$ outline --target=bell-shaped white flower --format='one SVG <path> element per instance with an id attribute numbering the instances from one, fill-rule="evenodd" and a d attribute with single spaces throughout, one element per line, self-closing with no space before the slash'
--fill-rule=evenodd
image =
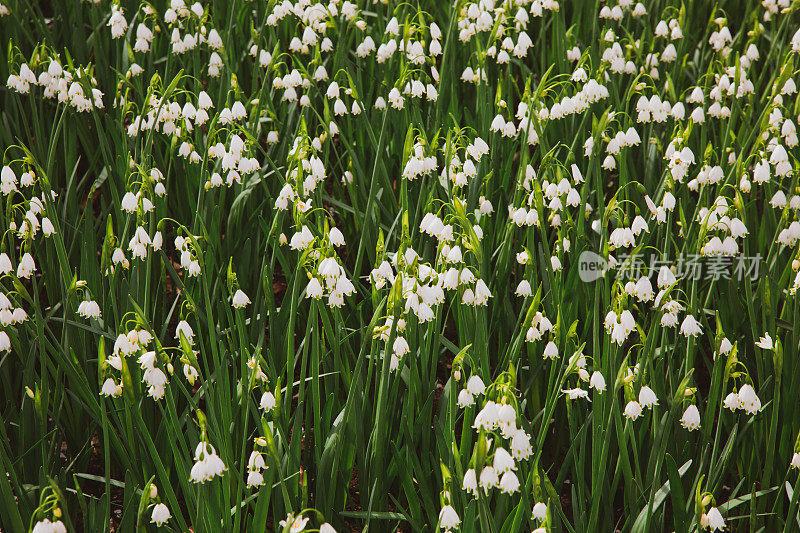
<path id="1" fill-rule="evenodd" d="M 243 308 L 251 303 L 249 298 L 241 289 L 237 290 L 232 299 L 233 307 L 239 309 Z"/>
<path id="2" fill-rule="evenodd" d="M 700 427 L 701 421 L 699 410 L 696 406 L 692 404 L 687 407 L 682 416 L 681 421 L 681 425 L 685 428 L 690 431 L 694 431 Z"/>
<path id="3" fill-rule="evenodd" d="M 640 390 L 638 398 L 638 402 L 642 408 L 649 408 L 655 405 L 658 405 L 658 399 L 654 391 L 650 387 L 645 385 Z"/>
<path id="4" fill-rule="evenodd" d="M 626 405 L 624 412 L 625 417 L 629 419 L 634 421 L 640 417 L 642 413 L 642 408 L 640 404 L 636 401 L 629 401 Z"/>
<path id="5" fill-rule="evenodd" d="M 166 505 L 162 503 L 160 503 L 154 506 L 151 516 L 151 523 L 155 523 L 159 527 L 166 523 L 171 517 L 170 511 Z"/>
<path id="6" fill-rule="evenodd" d="M 461 521 L 454 508 L 450 505 L 445 505 L 441 510 L 439 516 L 439 525 L 444 531 L 448 532 L 455 528 L 457 528 Z"/>

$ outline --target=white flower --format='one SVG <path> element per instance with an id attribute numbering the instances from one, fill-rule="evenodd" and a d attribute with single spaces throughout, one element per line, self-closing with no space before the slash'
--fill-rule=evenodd
<path id="1" fill-rule="evenodd" d="M 32 529 L 32 533 L 66 533 L 66 528 L 62 521 L 51 522 L 49 519 L 44 519 L 44 520 L 37 522 Z"/>
<path id="2" fill-rule="evenodd" d="M 216 29 L 212 29 L 206 38 L 206 41 L 210 48 L 217 50 L 222 48 L 223 44 L 222 40 L 219 34 Z"/>
<path id="3" fill-rule="evenodd" d="M 135 213 L 138 206 L 138 201 L 136 196 L 131 192 L 127 192 L 123 197 L 121 204 L 122 210 L 129 213 Z"/>
<path id="4" fill-rule="evenodd" d="M 689 405 L 683 414 L 681 421 L 681 425 L 688 430 L 691 431 L 698 429 L 700 426 L 700 414 L 698 408 L 694 405 Z"/>
<path id="5" fill-rule="evenodd" d="M 99 306 L 96 301 L 89 300 L 85 300 L 80 303 L 77 310 L 78 314 L 84 318 L 93 318 L 97 319 L 101 316 L 101 311 Z"/>
<path id="6" fill-rule="evenodd" d="M 635 285 L 634 294 L 639 300 L 644 302 L 652 300 L 654 295 L 652 285 L 647 277 L 641 277 Z"/>
<path id="7" fill-rule="evenodd" d="M 191 346 L 193 343 L 194 333 L 190 325 L 185 320 L 181 320 L 178 324 L 176 328 L 175 338 L 180 339 L 181 332 Z"/>
<path id="8" fill-rule="evenodd" d="M 741 402 L 739 396 L 736 392 L 730 392 L 726 397 L 723 402 L 723 407 L 731 410 L 732 412 L 741 407 Z"/>
<path id="9" fill-rule="evenodd" d="M 338 228 L 334 227 L 329 232 L 329 237 L 331 244 L 338 247 L 344 245 L 345 241 L 344 237 L 342 233 Z"/>
<path id="10" fill-rule="evenodd" d="M 457 400 L 458 407 L 463 408 L 474 404 L 474 396 L 470 392 L 470 391 L 466 389 L 462 389 L 459 393 Z"/>
<path id="11" fill-rule="evenodd" d="M 309 282 L 306 288 L 306 297 L 309 298 L 320 299 L 323 295 L 323 288 L 318 278 L 312 277 Z"/>
<path id="12" fill-rule="evenodd" d="M 262 396 L 260 400 L 260 404 L 261 408 L 268 412 L 276 407 L 276 400 L 272 392 L 266 391 Z"/>
<path id="13" fill-rule="evenodd" d="M 301 516 L 294 517 L 292 514 L 288 514 L 286 519 L 279 522 L 282 527 L 289 525 L 290 527 L 290 533 L 298 533 L 304 530 L 309 518 L 304 518 Z"/>
<path id="14" fill-rule="evenodd" d="M 439 523 L 440 527 L 446 531 L 450 531 L 458 526 L 461 522 L 459 517 L 454 508 L 449 505 L 445 505 L 441 510 L 439 516 Z"/>
<path id="15" fill-rule="evenodd" d="M 263 455 L 256 450 L 255 449 L 251 454 L 248 460 L 248 470 L 260 470 L 266 467 Z"/>
<path id="16" fill-rule="evenodd" d="M 13 269 L 10 259 L 6 252 L 2 252 L 4 253 L 0 253 L 0 275 L 4 275 L 10 273 Z"/>
<path id="17" fill-rule="evenodd" d="M 642 408 L 649 408 L 655 405 L 658 405 L 658 399 L 656 395 L 652 389 L 648 386 L 643 386 L 639 393 L 638 402 Z"/>
<path id="18" fill-rule="evenodd" d="M 527 280 L 522 280 L 518 285 L 515 291 L 515 295 L 522 297 L 528 297 L 532 295 L 532 290 L 530 284 Z"/>
<path id="19" fill-rule="evenodd" d="M 221 476 L 227 468 L 210 443 L 201 440 L 195 451 L 195 463 L 192 468 L 190 474 L 190 481 L 201 484 L 212 479 L 216 476 Z"/>
<path id="20" fill-rule="evenodd" d="M 529 435 L 523 429 L 516 429 L 513 433 L 510 446 L 511 452 L 514 459 L 527 459 L 532 453 L 532 448 Z"/>
<path id="21" fill-rule="evenodd" d="M 262 485 L 264 481 L 263 474 L 259 471 L 248 471 L 248 475 L 246 484 L 249 488 L 260 486 Z"/>
<path id="22" fill-rule="evenodd" d="M 199 372 L 195 368 L 188 364 L 184 364 L 183 369 L 184 374 L 188 382 L 193 386 L 196 380 L 199 376 Z"/>
<path id="23" fill-rule="evenodd" d="M 29 278 L 36 270 L 36 265 L 34 260 L 30 253 L 26 252 L 23 256 L 18 265 L 17 270 L 17 276 L 21 278 Z"/>
<path id="24" fill-rule="evenodd" d="M 571 389 L 563 390 L 564 393 L 567 394 L 570 400 L 574 400 L 580 398 L 588 398 L 588 391 L 580 388 L 575 388 Z"/>
<path id="25" fill-rule="evenodd" d="M 642 407 L 638 402 L 634 401 L 629 401 L 626 406 L 624 411 L 624 415 L 629 419 L 634 421 L 639 418 L 642 413 Z"/>
<path id="26" fill-rule="evenodd" d="M 102 386 L 100 394 L 106 396 L 111 396 L 115 397 L 120 395 L 122 391 L 121 385 L 117 385 L 111 377 L 105 380 Z"/>
<path id="27" fill-rule="evenodd" d="M 121 354 L 126 356 L 132 354 L 136 350 L 137 346 L 124 334 L 120 334 L 115 341 L 113 349 L 113 353 L 116 355 Z M 138 335 L 135 340 L 138 341 Z"/>
<path id="28" fill-rule="evenodd" d="M 171 517 L 170 511 L 166 505 L 162 503 L 158 503 L 153 509 L 151 517 L 151 523 L 155 523 L 157 526 L 161 526 L 168 521 Z"/>
<path id="29" fill-rule="evenodd" d="M 518 490 L 519 490 L 520 483 L 515 473 L 511 471 L 507 471 L 509 472 L 504 473 L 500 481 L 499 486 L 502 492 L 508 494 L 512 494 Z"/>
<path id="30" fill-rule="evenodd" d="M 497 471 L 491 466 L 485 466 L 482 471 L 479 478 L 479 484 L 488 494 L 488 490 L 499 485 L 499 479 Z"/>
<path id="31" fill-rule="evenodd" d="M 738 393 L 739 405 L 749 414 L 754 414 L 760 411 L 762 406 L 761 402 L 755 391 L 751 385 L 745 384 L 740 389 Z"/>
<path id="32" fill-rule="evenodd" d="M 462 483 L 462 489 L 473 494 L 477 496 L 477 478 L 475 470 L 471 468 L 467 470 L 464 476 Z"/>
<path id="33" fill-rule="evenodd" d="M 759 341 L 754 344 L 759 347 L 765 350 L 772 350 L 774 346 L 773 340 L 769 334 L 770 333 L 765 333 L 764 336 L 760 337 Z"/>
<path id="34" fill-rule="evenodd" d="M 716 507 L 712 507 L 708 512 L 701 517 L 701 524 L 705 523 L 705 526 L 712 531 L 715 531 L 725 529 L 726 526 L 722 516 L 718 509 Z"/>
<path id="35" fill-rule="evenodd" d="M 393 352 L 397 357 L 401 357 L 409 352 L 410 348 L 405 338 L 401 336 L 397 336 L 394 342 L 393 347 Z"/>
<path id="36" fill-rule="evenodd" d="M 115 5 L 112 8 L 112 13 L 107 25 L 111 28 L 111 32 L 112 38 L 116 39 L 123 36 L 128 26 L 127 22 L 120 7 Z"/>
<path id="37" fill-rule="evenodd" d="M 695 337 L 700 334 L 702 330 L 701 326 L 692 315 L 687 315 L 683 321 L 680 328 L 681 333 L 688 338 L 690 336 Z"/>
<path id="38" fill-rule="evenodd" d="M 303 226 L 300 231 L 296 232 L 292 237 L 290 241 L 290 248 L 294 250 L 304 250 L 309 247 L 314 239 L 314 237 L 310 230 L 307 226 Z"/>
<path id="39" fill-rule="evenodd" d="M 499 416 L 498 407 L 496 403 L 492 401 L 488 401 L 481 411 L 476 416 L 473 423 L 473 428 L 477 429 L 482 428 L 488 431 L 496 429 L 499 424 Z"/>
<path id="40" fill-rule="evenodd" d="M 720 354 L 729 354 L 733 347 L 733 344 L 726 338 L 728 337 L 724 337 L 720 343 Z"/>
<path id="41" fill-rule="evenodd" d="M 485 389 L 485 386 L 481 378 L 477 375 L 472 375 L 467 382 L 466 387 L 470 394 L 474 396 L 478 396 L 484 393 Z"/>
<path id="42" fill-rule="evenodd" d="M 485 305 L 489 299 L 492 295 L 485 283 L 482 279 L 478 279 L 475 289 L 474 294 L 474 299 L 475 305 Z"/>
<path id="43" fill-rule="evenodd" d="M 166 374 L 160 368 L 153 368 L 145 371 L 143 376 L 143 380 L 148 386 L 148 393 L 152 398 L 157 400 L 162 398 L 165 392 L 165 386 L 168 382 Z"/>
<path id="44" fill-rule="evenodd" d="M 542 502 L 538 502 L 533 506 L 532 517 L 535 519 L 541 521 L 546 518 L 547 509 L 547 505 Z"/>
<path id="45" fill-rule="evenodd" d="M 791 469 L 792 468 L 800 468 L 800 453 L 796 452 L 795 452 L 792 457 L 790 464 Z"/>
<path id="46" fill-rule="evenodd" d="M 43 234 L 48 237 L 55 233 L 55 229 L 52 223 L 49 218 L 46 217 L 42 219 L 41 225 Z"/>
<path id="47" fill-rule="evenodd" d="M 250 304 L 251 302 L 249 298 L 243 291 L 239 289 L 234 295 L 232 301 L 234 308 L 240 309 Z"/>
<path id="48" fill-rule="evenodd" d="M 552 340 L 546 346 L 543 354 L 545 358 L 551 359 L 555 359 L 558 355 L 558 349 L 556 345 Z"/>
<path id="49" fill-rule="evenodd" d="M 604 392 L 606 389 L 606 383 L 604 378 L 602 374 L 598 371 L 594 371 L 590 379 L 589 383 L 590 387 L 595 389 L 598 392 Z"/>
<path id="50" fill-rule="evenodd" d="M 511 454 L 502 447 L 498 447 L 494 454 L 493 463 L 493 468 L 499 473 L 517 469 Z"/>

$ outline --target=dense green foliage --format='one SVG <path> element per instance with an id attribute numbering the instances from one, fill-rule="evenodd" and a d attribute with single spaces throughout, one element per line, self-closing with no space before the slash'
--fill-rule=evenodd
<path id="1" fill-rule="evenodd" d="M 301 531 L 526 531 L 798 531 L 800 397 L 800 245 L 796 67 L 800 44 L 798 2 L 741 0 L 563 1 L 547 0 L 365 1 L 319 0 L 85 1 L 0 0 L 0 146 L 3 150 L 0 279 L 0 449 L 0 527 L 4 531 Z"/>

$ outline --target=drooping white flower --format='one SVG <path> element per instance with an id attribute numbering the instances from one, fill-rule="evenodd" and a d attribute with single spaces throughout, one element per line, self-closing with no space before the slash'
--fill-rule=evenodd
<path id="1" fill-rule="evenodd" d="M 487 494 L 490 489 L 499 485 L 499 477 L 497 472 L 494 467 L 490 466 L 485 466 L 482 471 L 479 478 L 479 485 Z"/>
<path id="2" fill-rule="evenodd" d="M 517 460 L 526 459 L 532 454 L 532 447 L 530 443 L 530 437 L 523 429 L 516 429 L 512 434 L 510 447 L 512 456 Z"/>
<path id="3" fill-rule="evenodd" d="M 693 431 L 699 428 L 701 420 L 699 411 L 697 407 L 692 404 L 687 407 L 682 416 L 681 421 L 681 425 L 689 431 Z"/>
<path id="4" fill-rule="evenodd" d="M 642 408 L 649 408 L 655 405 L 658 405 L 658 399 L 654 391 L 650 387 L 645 385 L 641 388 L 639 393 L 638 402 Z"/>
<path id="5" fill-rule="evenodd" d="M 711 532 L 715 531 L 725 529 L 726 526 L 723 518 L 720 512 L 716 507 L 712 507 L 708 512 L 701 517 L 701 525 L 708 528 Z"/>
<path id="6" fill-rule="evenodd" d="M 477 496 L 477 491 L 478 485 L 476 471 L 470 467 L 465 473 L 462 483 L 462 489 Z"/>
<path id="7" fill-rule="evenodd" d="M 260 400 L 260 404 L 261 408 L 268 412 L 269 412 L 276 407 L 276 399 L 271 391 L 266 391 L 262 396 Z"/>
<path id="8" fill-rule="evenodd" d="M 151 523 L 155 523 L 159 527 L 166 523 L 171 517 L 171 514 L 167 506 L 162 503 L 160 503 L 154 506 L 151 517 Z"/>
<path id="9" fill-rule="evenodd" d="M 522 280 L 518 285 L 515 291 L 515 295 L 522 297 L 529 297 L 532 293 L 532 289 L 529 282 L 526 280 Z"/>
<path id="10" fill-rule="evenodd" d="M 394 355 L 400 358 L 410 352 L 409 344 L 403 336 L 397 336 L 393 344 L 393 351 Z"/>
<path id="11" fill-rule="evenodd" d="M 249 470 L 246 483 L 249 488 L 261 486 L 264 481 L 263 475 L 260 471 L 254 470 Z"/>
<path id="12" fill-rule="evenodd" d="M 602 374 L 598 371 L 594 371 L 590 379 L 589 386 L 593 388 L 598 392 L 603 393 L 606 389 L 606 383 L 604 378 Z"/>
<path id="13" fill-rule="evenodd" d="M 484 393 L 485 389 L 485 385 L 479 375 L 473 374 L 467 382 L 466 387 L 469 392 L 474 396 L 478 396 Z"/>
<path id="14" fill-rule="evenodd" d="M 454 508 L 450 505 L 445 505 L 441 510 L 439 516 L 439 525 L 444 531 L 448 532 L 457 527 L 461 521 Z"/>
<path id="15" fill-rule="evenodd" d="M 516 470 L 516 466 L 511 454 L 502 447 L 498 447 L 495 451 L 493 461 L 493 468 L 499 473 L 507 472 L 511 470 Z"/>
<path id="16" fill-rule="evenodd" d="M 498 407 L 496 403 L 492 401 L 488 401 L 481 411 L 476 416 L 473 423 L 473 428 L 477 429 L 482 428 L 488 431 L 496 429 L 499 424 L 499 418 Z"/>
<path id="17" fill-rule="evenodd" d="M 769 333 L 765 333 L 764 336 L 760 337 L 759 341 L 755 343 L 757 347 L 767 350 L 772 350 L 774 346 L 774 342 Z"/>
<path id="18" fill-rule="evenodd" d="M 77 313 L 84 318 L 90 318 L 99 319 L 101 315 L 101 311 L 99 305 L 96 301 L 90 300 L 83 300 L 78 306 Z"/>
<path id="19" fill-rule="evenodd" d="M 683 335 L 687 337 L 695 337 L 703 331 L 701 326 L 692 315 L 688 314 L 683 321 L 681 325 L 680 330 Z"/>
<path id="20" fill-rule="evenodd" d="M 800 453 L 798 452 L 794 452 L 790 463 L 790 467 L 793 468 L 800 468 Z"/>
<path id="21" fill-rule="evenodd" d="M 537 520 L 541 521 L 546 518 L 547 509 L 547 505 L 542 502 L 537 502 L 533 507 L 532 513 L 532 517 Z"/>
<path id="22" fill-rule="evenodd" d="M 0 254 L 0 275 L 4 275 L 9 273 L 14 270 L 10 260 L 8 254 L 4 252 Z"/>
<path id="23" fill-rule="evenodd" d="M 344 237 L 342 233 L 338 228 L 334 227 L 329 232 L 329 237 L 331 244 L 338 247 L 344 245 L 345 241 Z"/>
<path id="24" fill-rule="evenodd" d="M 499 487 L 502 492 L 506 494 L 512 494 L 519 490 L 520 484 L 519 479 L 513 471 L 509 471 L 504 473 L 500 480 Z"/>
<path id="25" fill-rule="evenodd" d="M 642 413 L 642 407 L 638 402 L 634 401 L 629 401 L 626 405 L 624 412 L 624 415 L 629 419 L 634 421 L 640 417 Z"/>
<path id="26" fill-rule="evenodd" d="M 554 341 L 550 341 L 545 347 L 543 354 L 544 357 L 550 359 L 555 359 L 558 355 L 558 349 Z"/>
<path id="27" fill-rule="evenodd" d="M 459 393 L 457 400 L 458 407 L 463 408 L 474 404 L 474 397 L 468 389 L 462 389 Z"/>
<path id="28" fill-rule="evenodd" d="M 104 396 L 108 396 L 115 397 L 119 396 L 122 392 L 122 386 L 116 384 L 112 378 L 107 378 L 104 382 L 102 386 L 100 394 Z"/>
<path id="29" fill-rule="evenodd" d="M 32 533 L 66 533 L 67 530 L 65 526 L 62 521 L 51 522 L 49 519 L 45 519 L 36 523 L 32 529 Z"/>
<path id="30" fill-rule="evenodd" d="M 217 455 L 216 451 L 212 445 L 205 441 L 201 441 L 196 448 L 195 453 L 195 463 L 192 468 L 190 474 L 190 481 L 201 484 L 223 474 L 227 469 L 221 458 Z"/>
<path id="31" fill-rule="evenodd" d="M 570 400 L 575 400 L 579 398 L 588 398 L 588 391 L 578 387 L 578 388 L 569 389 L 561 391 L 568 396 Z"/>
<path id="32" fill-rule="evenodd" d="M 288 524 L 290 533 L 298 533 L 304 530 L 309 520 L 309 518 L 299 515 L 295 518 L 292 514 L 288 514 L 286 519 L 279 522 L 280 525 L 285 528 Z"/>
<path id="33" fill-rule="evenodd" d="M 753 387 L 748 384 L 744 384 L 739 390 L 738 395 L 739 403 L 742 409 L 743 409 L 749 414 L 754 414 L 760 411 L 762 406 L 760 398 L 757 395 Z"/>
<path id="34" fill-rule="evenodd" d="M 232 299 L 233 307 L 239 309 L 243 308 L 251 303 L 249 298 L 241 289 L 237 290 Z"/>
<path id="35" fill-rule="evenodd" d="M 36 264 L 31 254 L 26 252 L 21 259 L 18 265 L 17 270 L 17 276 L 21 278 L 29 278 L 36 270 Z"/>
<path id="36" fill-rule="evenodd" d="M 725 398 L 723 402 L 723 407 L 733 411 L 741 407 L 741 402 L 739 396 L 736 392 L 730 392 Z"/>
<path id="37" fill-rule="evenodd" d="M 176 328 L 175 338 L 180 340 L 181 332 L 190 345 L 193 345 L 194 333 L 190 325 L 185 320 L 181 320 L 178 324 Z"/>

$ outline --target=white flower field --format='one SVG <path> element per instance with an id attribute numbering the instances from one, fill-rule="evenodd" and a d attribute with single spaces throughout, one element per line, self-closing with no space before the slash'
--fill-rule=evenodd
<path id="1" fill-rule="evenodd" d="M 0 0 L 0 198 L 0 503 L 0 532 L 128 532 L 588 532 L 800 531 L 800 173 L 799 168 L 800 0 Z"/>

